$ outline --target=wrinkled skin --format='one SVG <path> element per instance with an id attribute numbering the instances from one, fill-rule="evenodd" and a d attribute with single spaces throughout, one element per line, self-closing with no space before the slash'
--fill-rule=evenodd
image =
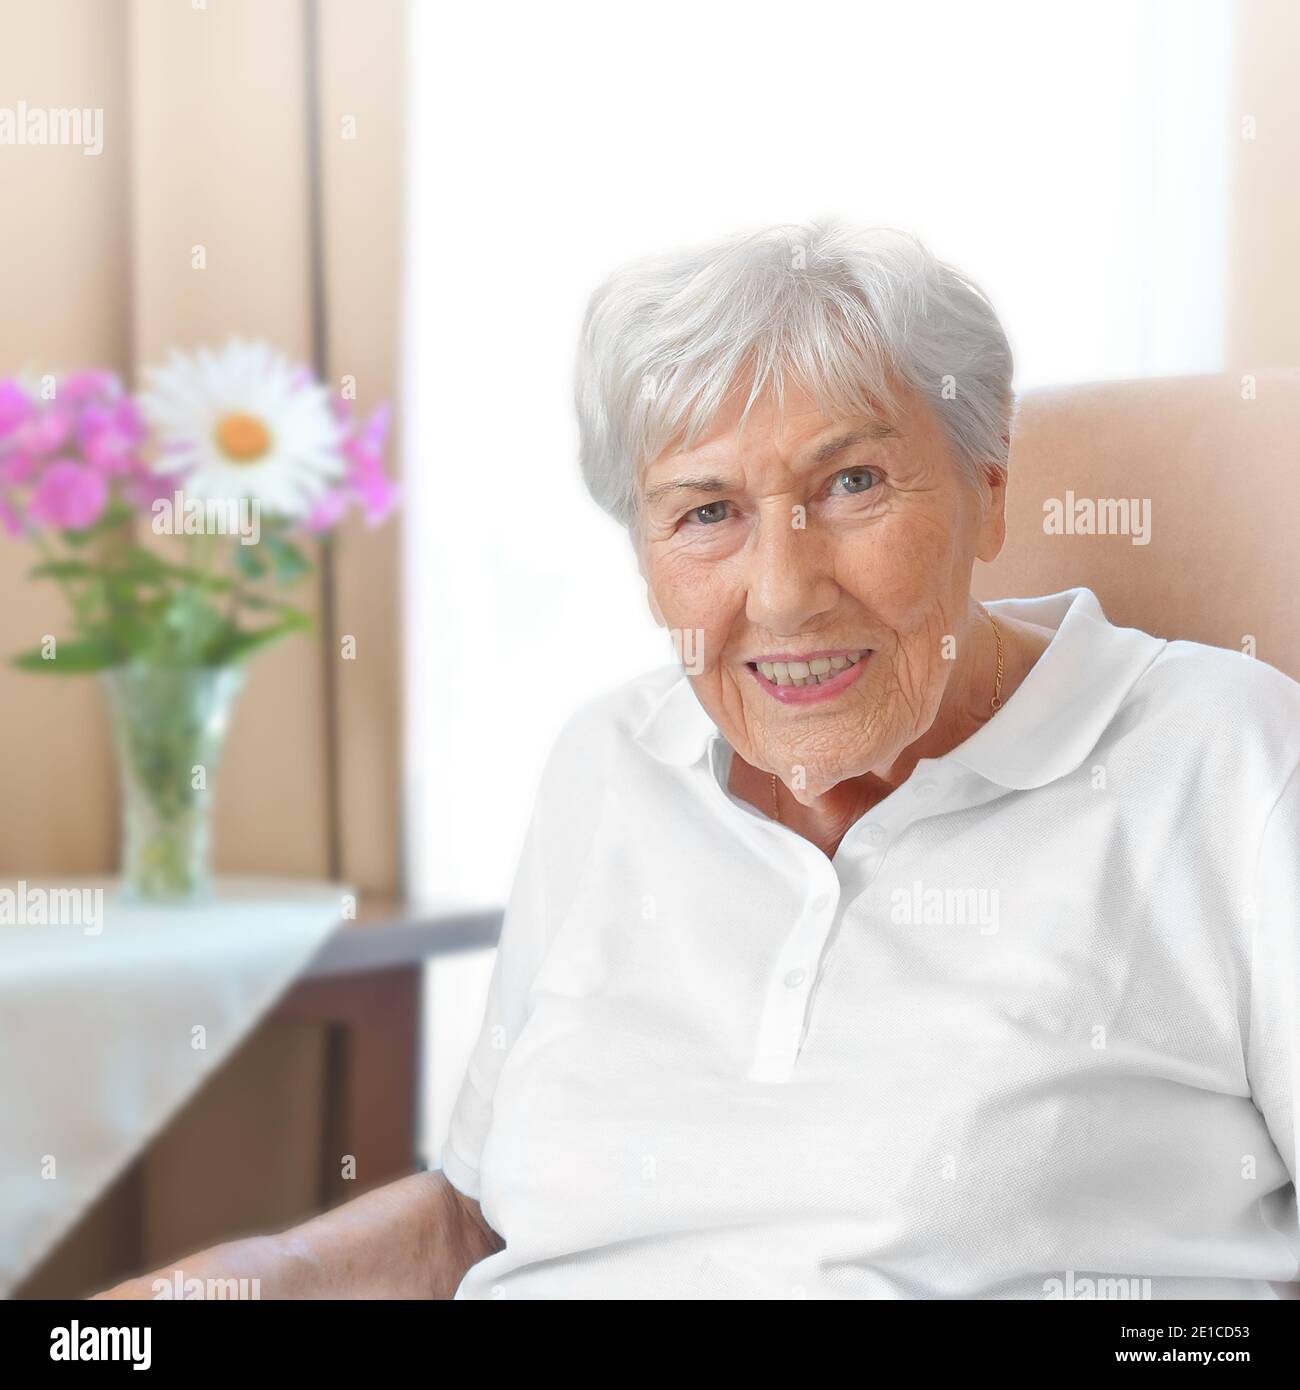
<path id="1" fill-rule="evenodd" d="M 781 780 L 780 818 L 832 854 L 849 825 L 906 779 L 919 758 L 940 756 L 965 740 L 989 717 L 998 655 L 991 621 L 969 593 L 974 560 L 993 561 L 1005 540 L 1005 474 L 994 466 L 986 469 L 987 495 L 982 497 L 963 471 L 933 410 L 916 394 L 899 388 L 898 409 L 887 416 L 828 419 L 805 392 L 789 386 L 783 411 L 769 395 L 756 403 L 742 432 L 737 428 L 742 402 L 736 395 L 690 451 L 667 451 L 645 468 L 641 481 L 642 512 L 634 539 L 652 613 L 662 626 L 699 633 L 700 671 L 690 674 L 695 693 L 734 749 L 732 789 L 771 815 L 770 772 Z M 747 663 L 760 656 L 827 649 L 872 650 L 858 681 L 833 699 L 805 706 L 783 704 L 765 692 Z M 1048 643 L 1050 631 L 1002 619 L 1004 703 Z M 832 454 L 827 447 L 854 434 L 861 436 Z"/>

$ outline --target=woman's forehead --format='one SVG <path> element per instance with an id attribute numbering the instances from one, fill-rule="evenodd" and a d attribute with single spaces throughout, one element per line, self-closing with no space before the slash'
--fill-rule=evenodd
<path id="1" fill-rule="evenodd" d="M 746 414 L 743 403 L 730 402 L 691 442 L 681 435 L 644 467 L 641 477 L 645 490 L 673 472 L 718 464 L 764 451 L 817 466 L 857 446 L 924 435 L 928 410 L 912 393 L 902 393 L 893 408 L 866 406 L 838 410 L 800 388 L 779 403 L 770 392 L 756 401 Z"/>

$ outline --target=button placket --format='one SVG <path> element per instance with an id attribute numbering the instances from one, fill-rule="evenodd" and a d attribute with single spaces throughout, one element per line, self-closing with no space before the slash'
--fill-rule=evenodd
<path id="1" fill-rule="evenodd" d="M 750 1073 L 751 1080 L 787 1080 L 807 1033 L 807 1017 L 818 978 L 823 949 L 839 908 L 839 891 L 819 891 L 811 897 L 773 966 L 765 995 Z"/>

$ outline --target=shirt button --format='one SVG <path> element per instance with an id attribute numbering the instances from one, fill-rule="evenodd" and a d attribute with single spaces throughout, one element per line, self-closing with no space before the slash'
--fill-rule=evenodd
<path id="1" fill-rule="evenodd" d="M 938 785 L 932 778 L 924 778 L 916 783 L 915 788 L 917 795 L 924 797 L 931 797 L 938 789 Z"/>
<path id="2" fill-rule="evenodd" d="M 873 823 L 865 827 L 864 834 L 867 842 L 873 845 L 881 845 L 887 837 L 887 832 L 884 827 L 877 823 Z"/>
<path id="3" fill-rule="evenodd" d="M 811 901 L 811 907 L 814 911 L 819 912 L 823 911 L 830 905 L 830 895 L 826 893 L 820 893 Z"/>
<path id="4" fill-rule="evenodd" d="M 784 982 L 787 988 L 795 989 L 802 984 L 806 977 L 806 972 L 800 968 L 790 970 L 786 975 Z"/>

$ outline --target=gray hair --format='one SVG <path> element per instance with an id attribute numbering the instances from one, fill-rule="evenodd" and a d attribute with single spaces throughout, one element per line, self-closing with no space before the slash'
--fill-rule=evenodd
<path id="1" fill-rule="evenodd" d="M 894 380 L 917 392 L 938 416 L 968 481 L 981 489 L 986 466 L 1006 467 L 1013 409 L 1011 346 L 988 299 L 972 281 L 934 256 L 909 232 L 821 220 L 808 225 L 782 225 L 631 263 L 616 270 L 594 292 L 584 317 L 577 361 L 575 395 L 584 481 L 598 504 L 631 530 L 638 521 L 639 471 L 671 445 L 691 449 L 745 373 L 753 373 L 740 424 L 769 384 L 780 409 L 789 373 L 830 417 L 877 414 L 896 405 Z"/>

